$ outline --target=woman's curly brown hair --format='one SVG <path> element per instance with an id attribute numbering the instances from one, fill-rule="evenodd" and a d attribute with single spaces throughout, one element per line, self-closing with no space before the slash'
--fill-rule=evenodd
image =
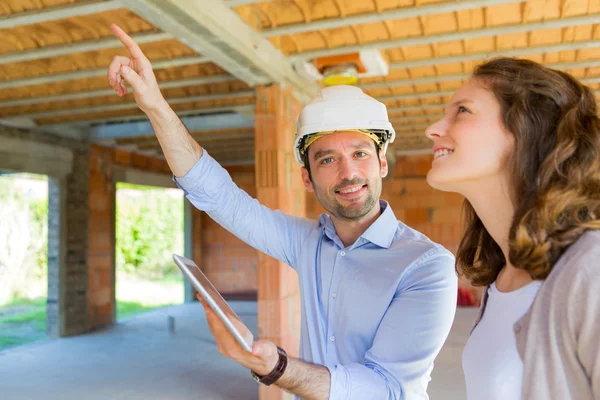
<path id="1" fill-rule="evenodd" d="M 509 160 L 515 205 L 515 213 L 509 234 L 509 260 L 512 265 L 528 272 L 533 279 L 546 279 L 559 256 L 587 230 L 600 229 L 600 125 L 594 93 L 569 74 L 547 68 L 532 61 L 509 58 L 497 58 L 478 66 L 472 77 L 493 93 L 500 105 L 503 125 L 515 138 L 515 148 Z M 468 278 L 475 285 L 488 285 L 495 281 L 505 262 L 503 252 L 487 231 L 469 202 L 465 201 L 466 232 L 459 246 L 457 256 L 457 271 Z"/>

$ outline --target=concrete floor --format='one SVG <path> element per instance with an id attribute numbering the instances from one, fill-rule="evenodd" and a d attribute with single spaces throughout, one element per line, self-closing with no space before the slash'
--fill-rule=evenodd
<path id="1" fill-rule="evenodd" d="M 0 352 L 0 400 L 24 399 L 97 400 L 140 399 L 200 399 L 204 400 L 237 399 L 251 400 L 259 398 L 257 387 L 246 369 L 220 355 L 206 324 L 203 311 L 198 304 L 187 304 L 153 311 L 126 320 L 109 329 L 71 338 L 45 341 Z M 459 309 L 451 335 L 437 359 L 429 389 L 430 399 L 465 400 L 464 380 L 460 361 L 461 353 L 475 315 L 476 309 Z M 247 325 L 256 333 L 256 302 L 232 302 L 233 307 Z M 168 316 L 175 318 L 175 333 L 169 333 Z"/>

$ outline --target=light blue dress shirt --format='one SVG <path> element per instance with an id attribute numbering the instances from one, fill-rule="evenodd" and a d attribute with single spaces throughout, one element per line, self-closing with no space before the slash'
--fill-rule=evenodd
<path id="1" fill-rule="evenodd" d="M 449 333 L 456 309 L 457 281 L 452 253 L 396 219 L 390 206 L 381 200 L 382 214 L 349 248 L 343 245 L 329 216 L 323 213 L 317 221 L 292 216 L 268 209 L 236 186 L 225 169 L 204 151 L 202 157 L 185 176 L 174 179 L 194 206 L 204 211 L 219 224 L 253 247 L 291 266 L 298 273 L 301 296 L 301 338 L 300 359 L 326 366 L 331 374 L 330 399 L 342 400 L 428 399 L 426 391 L 434 361 Z"/>

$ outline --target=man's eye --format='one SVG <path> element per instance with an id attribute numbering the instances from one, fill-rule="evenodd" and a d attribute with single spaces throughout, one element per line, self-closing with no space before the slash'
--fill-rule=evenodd
<path id="1" fill-rule="evenodd" d="M 332 162 L 333 160 L 333 158 L 329 157 L 330 158 L 326 158 L 320 161 L 322 162 L 319 163 L 324 164 L 328 164 Z"/>
<path id="2" fill-rule="evenodd" d="M 357 151 L 355 155 L 360 158 L 364 157 L 368 154 L 366 152 L 362 151 Z"/>

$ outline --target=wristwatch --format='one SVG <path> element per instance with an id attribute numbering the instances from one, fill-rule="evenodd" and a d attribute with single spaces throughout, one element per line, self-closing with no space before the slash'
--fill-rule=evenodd
<path id="1" fill-rule="evenodd" d="M 267 375 L 263 376 L 258 376 L 255 372 L 251 370 L 251 374 L 255 381 L 264 385 L 269 386 L 277 381 L 284 373 L 287 366 L 287 354 L 284 349 L 278 346 L 277 348 L 278 350 L 279 358 L 277 363 L 273 370 Z"/>

